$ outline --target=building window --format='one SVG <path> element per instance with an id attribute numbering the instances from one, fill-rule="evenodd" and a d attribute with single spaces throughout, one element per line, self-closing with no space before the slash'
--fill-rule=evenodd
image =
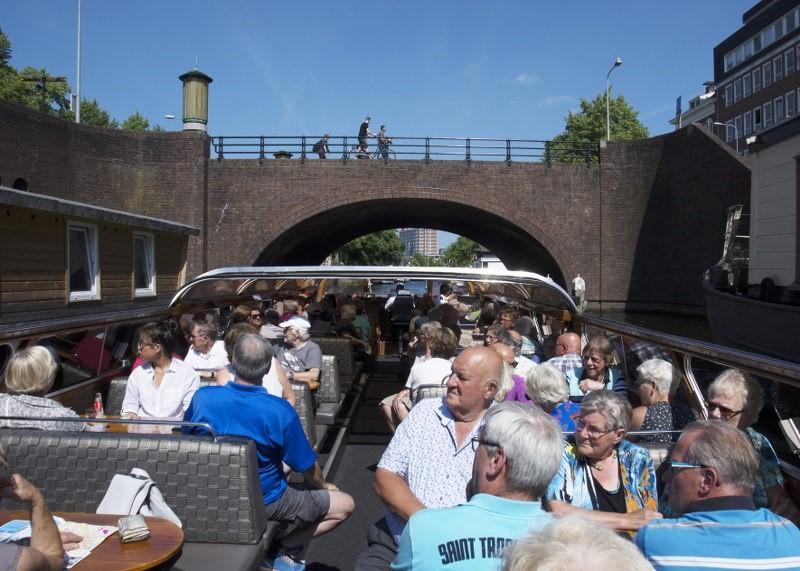
<path id="1" fill-rule="evenodd" d="M 68 222 L 68 264 L 69 286 L 69 302 L 100 299 L 97 227 L 91 224 Z"/>
<path id="2" fill-rule="evenodd" d="M 763 105 L 763 115 L 762 122 L 765 129 L 771 127 L 773 120 L 773 106 L 771 100 Z"/>
<path id="3" fill-rule="evenodd" d="M 744 75 L 742 79 L 742 98 L 746 98 L 750 96 L 752 92 L 752 77 L 750 73 Z"/>
<path id="4" fill-rule="evenodd" d="M 775 39 L 780 39 L 783 35 L 783 24 L 784 22 L 782 18 L 774 23 L 774 35 Z"/>
<path id="5" fill-rule="evenodd" d="M 763 64 L 762 68 L 763 76 L 763 85 L 765 88 L 771 85 L 772 81 L 772 62 L 768 62 Z"/>
<path id="6" fill-rule="evenodd" d="M 774 121 L 776 124 L 780 122 L 785 118 L 784 101 L 784 97 L 779 97 L 774 99 Z"/>
<path id="7" fill-rule="evenodd" d="M 784 56 L 780 55 L 773 58 L 773 80 L 776 82 L 783 78 L 783 57 Z"/>
<path id="8" fill-rule="evenodd" d="M 731 53 L 727 54 L 725 58 L 725 70 L 726 72 L 733 68 L 735 64 L 734 59 L 734 55 L 731 51 Z"/>
<path id="9" fill-rule="evenodd" d="M 733 130 L 734 132 L 734 125 L 733 120 L 728 120 L 725 125 L 725 140 L 728 144 L 734 140 Z"/>
<path id="10" fill-rule="evenodd" d="M 752 132 L 752 112 L 748 111 L 744 113 L 744 117 L 743 132 L 745 137 L 750 135 Z"/>
<path id="11" fill-rule="evenodd" d="M 784 61 L 785 75 L 787 76 L 795 72 L 795 52 L 794 48 L 784 51 Z"/>
<path id="12" fill-rule="evenodd" d="M 741 138 L 743 130 L 743 123 L 742 116 L 740 115 L 735 118 L 734 125 L 735 129 L 733 134 L 735 138 Z"/>
<path id="13" fill-rule="evenodd" d="M 785 112 L 787 117 L 791 117 L 795 115 L 796 109 L 796 95 L 795 91 L 791 91 L 785 94 Z"/>
<path id="14" fill-rule="evenodd" d="M 786 34 L 790 33 L 797 27 L 796 20 L 795 20 L 797 12 L 796 10 L 792 10 L 785 18 L 785 26 Z"/>
<path id="15" fill-rule="evenodd" d="M 752 75 L 753 79 L 753 91 L 754 93 L 760 90 L 762 86 L 762 72 L 760 68 L 758 68 L 753 71 Z"/>
<path id="16" fill-rule="evenodd" d="M 762 128 L 762 111 L 761 107 L 758 107 L 753 110 L 753 131 L 756 132 L 760 131 Z"/>
<path id="17" fill-rule="evenodd" d="M 725 98 L 725 106 L 728 107 L 732 105 L 733 103 L 733 93 L 732 86 L 733 85 L 729 84 L 725 86 L 724 96 Z"/>
<path id="18" fill-rule="evenodd" d="M 742 82 L 740 78 L 738 78 L 733 82 L 734 87 L 733 92 L 734 90 L 734 102 L 737 102 L 741 100 L 742 88 Z"/>
<path id="19" fill-rule="evenodd" d="M 155 268 L 154 243 L 154 239 L 152 234 L 136 232 L 133 236 L 134 254 L 134 297 L 152 296 L 156 295 Z"/>

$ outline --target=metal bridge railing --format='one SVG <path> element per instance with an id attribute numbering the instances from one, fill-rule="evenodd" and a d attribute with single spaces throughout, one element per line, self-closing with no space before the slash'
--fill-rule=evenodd
<path id="1" fill-rule="evenodd" d="M 456 137 L 391 137 L 392 143 L 385 154 L 378 149 L 377 139 L 369 138 L 368 153 L 357 152 L 357 136 L 331 136 L 328 141 L 328 159 L 339 159 L 344 161 L 360 159 L 401 160 L 405 159 L 429 161 L 434 160 L 494 161 L 515 162 L 542 162 L 548 164 L 559 161 L 578 163 L 596 162 L 599 154 L 598 143 L 520 139 L 464 138 Z M 211 138 L 212 144 L 212 158 L 255 158 L 260 160 L 285 159 L 305 160 L 318 158 L 312 147 L 322 136 L 215 136 Z"/>

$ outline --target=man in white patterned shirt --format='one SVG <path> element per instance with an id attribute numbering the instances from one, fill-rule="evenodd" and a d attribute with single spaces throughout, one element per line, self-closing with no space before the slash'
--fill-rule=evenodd
<path id="1" fill-rule="evenodd" d="M 555 351 L 557 355 L 545 363 L 554 367 L 566 376 L 575 369 L 583 367 L 583 362 L 581 354 L 581 340 L 579 335 L 573 332 L 562 333 L 557 339 Z"/>
<path id="2" fill-rule="evenodd" d="M 361 554 L 355 566 L 358 571 L 388 569 L 397 552 L 397 542 L 408 518 L 416 512 L 427 507 L 450 507 L 466 501 L 466 487 L 471 477 L 474 454 L 470 439 L 477 435 L 485 412 L 491 404 L 498 389 L 503 371 L 503 364 L 496 352 L 486 347 L 475 347 L 463 351 L 453 363 L 452 373 L 447 382 L 447 395 L 442 399 L 426 399 L 417 404 L 401 424 L 379 462 L 374 483 L 375 491 L 388 508 L 387 516 L 375 524 L 368 531 L 368 549 Z"/>

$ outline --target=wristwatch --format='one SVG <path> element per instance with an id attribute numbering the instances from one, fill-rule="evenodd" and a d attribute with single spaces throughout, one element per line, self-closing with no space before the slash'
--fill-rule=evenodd
<path id="1" fill-rule="evenodd" d="M 291 381 L 295 380 L 294 379 L 294 371 L 291 371 L 291 369 L 288 373 L 288 379 Z"/>

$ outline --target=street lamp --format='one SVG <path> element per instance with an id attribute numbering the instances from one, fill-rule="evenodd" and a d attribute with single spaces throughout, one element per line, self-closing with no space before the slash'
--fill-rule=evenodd
<path id="1" fill-rule="evenodd" d="M 727 128 L 732 127 L 734 130 L 735 144 L 735 148 L 738 155 L 739 151 L 739 141 L 738 130 L 735 123 L 731 123 L 713 122 L 712 124 L 726 127 L 726 135 L 727 133 Z"/>
<path id="2" fill-rule="evenodd" d="M 610 85 L 609 81 L 611 73 L 618 67 L 622 65 L 623 61 L 620 57 L 617 57 L 614 63 L 610 69 L 607 74 L 606 83 L 606 97 L 607 141 L 611 140 L 610 139 Z"/>

